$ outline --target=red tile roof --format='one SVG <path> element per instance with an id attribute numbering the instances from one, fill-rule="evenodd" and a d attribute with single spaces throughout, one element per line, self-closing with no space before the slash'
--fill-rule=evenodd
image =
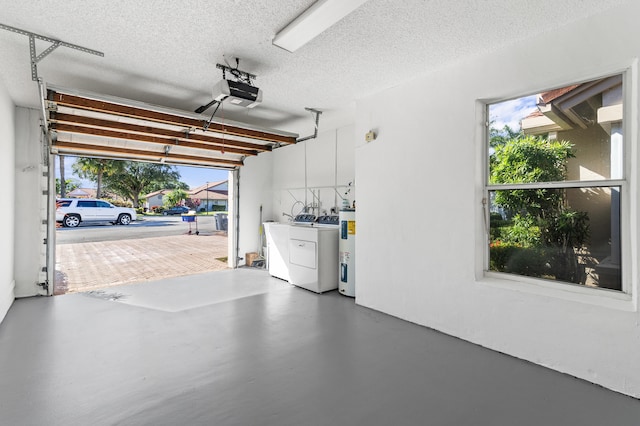
<path id="1" fill-rule="evenodd" d="M 538 104 L 542 104 L 545 105 L 563 95 L 577 88 L 581 84 L 573 85 L 541 93 L 539 96 Z"/>
<path id="2" fill-rule="evenodd" d="M 543 113 L 537 109 L 533 111 L 525 117 L 524 117 L 525 119 L 530 118 L 539 117 L 543 116 Z"/>
<path id="3" fill-rule="evenodd" d="M 210 182 L 199 186 L 189 191 L 188 190 L 189 194 L 193 195 L 206 190 L 208 190 L 211 192 L 216 190 L 214 189 L 210 189 L 221 185 L 227 182 L 227 180 L 223 180 L 223 181 L 214 182 Z M 222 191 L 220 192 L 226 192 L 226 190 Z"/>

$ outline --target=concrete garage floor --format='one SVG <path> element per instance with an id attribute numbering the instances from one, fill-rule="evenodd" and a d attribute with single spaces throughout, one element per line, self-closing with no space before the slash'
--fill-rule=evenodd
<path id="1" fill-rule="evenodd" d="M 332 292 L 320 296 L 270 277 L 264 270 L 243 268 L 140 284 L 114 287 L 101 293 L 81 293 L 54 297 L 17 300 L 0 326 L 0 424 L 13 425 L 239 425 L 280 426 L 351 425 L 516 425 L 520 426 L 561 425 L 639 425 L 640 401 L 576 379 L 356 305 L 353 300 Z"/>
<path id="2" fill-rule="evenodd" d="M 93 290 L 122 284 L 140 282 L 227 269 L 227 263 L 217 259 L 227 256 L 228 239 L 226 235 L 218 233 L 207 235 L 181 235 L 111 241 L 92 242 L 56 245 L 56 279 L 54 291 L 55 295 Z"/>

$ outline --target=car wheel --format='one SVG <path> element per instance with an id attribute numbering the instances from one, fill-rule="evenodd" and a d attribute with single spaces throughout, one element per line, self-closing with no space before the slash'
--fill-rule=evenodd
<path id="1" fill-rule="evenodd" d="M 168 216 L 168 212 L 163 212 L 164 217 L 165 216 Z"/>
<path id="2" fill-rule="evenodd" d="M 81 221 L 80 217 L 77 215 L 68 215 L 64 217 L 63 221 L 63 225 L 66 227 L 78 227 Z"/>
<path id="3" fill-rule="evenodd" d="M 125 225 L 129 225 L 131 222 L 131 216 L 127 214 L 121 214 L 118 218 L 118 224 Z"/>

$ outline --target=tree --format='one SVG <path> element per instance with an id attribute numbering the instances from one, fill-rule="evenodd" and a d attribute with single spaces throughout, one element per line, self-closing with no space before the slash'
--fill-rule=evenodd
<path id="1" fill-rule="evenodd" d="M 574 156 L 572 145 L 565 141 L 550 141 L 546 139 L 529 135 L 512 139 L 494 147 L 494 152 L 490 158 L 490 184 L 550 182 L 564 180 L 567 172 L 566 164 L 568 159 Z M 545 212 L 557 211 L 563 198 L 562 190 L 540 189 L 530 189 L 503 191 L 496 191 L 495 203 L 514 213 L 525 211 L 536 216 L 544 217 Z"/>
<path id="2" fill-rule="evenodd" d="M 70 192 L 78 188 L 80 185 L 78 181 L 73 179 L 66 179 L 64 186 L 65 186 L 66 190 Z M 61 180 L 58 178 L 55 179 L 56 190 L 56 194 L 60 194 L 61 198 L 65 198 L 67 194 L 63 195 L 61 188 Z"/>
<path id="3" fill-rule="evenodd" d="M 201 200 L 198 198 L 188 198 L 185 202 L 186 206 L 193 210 L 197 211 L 201 203 Z"/>
<path id="4" fill-rule="evenodd" d="M 151 187 L 159 184 L 162 188 L 166 183 L 177 181 L 180 176 L 179 172 L 172 166 L 161 164 L 147 163 L 127 161 L 118 161 L 118 172 L 104 176 L 104 180 L 105 188 L 115 193 L 132 202 L 135 208 L 139 207 L 140 196 L 149 192 Z"/>
<path id="5" fill-rule="evenodd" d="M 182 205 L 184 201 L 188 198 L 188 193 L 184 190 L 180 189 L 176 189 L 166 194 L 163 198 L 163 202 L 164 206 L 168 208 L 179 205 Z"/>
<path id="6" fill-rule="evenodd" d="M 165 189 L 171 189 L 169 190 L 177 189 L 181 189 L 187 191 L 190 189 L 188 184 L 182 182 L 177 179 L 173 179 L 170 175 L 167 180 L 154 182 L 147 188 L 147 192 L 153 192 Z"/>
<path id="7" fill-rule="evenodd" d="M 78 157 L 72 167 L 75 173 L 80 177 L 84 179 L 89 179 L 97 183 L 96 198 L 102 198 L 103 180 L 104 178 L 113 174 L 119 170 L 119 165 L 120 161 L 116 160 L 100 159 L 96 158 Z"/>
<path id="8" fill-rule="evenodd" d="M 548 217 L 544 221 L 545 226 L 542 227 L 542 237 L 546 245 L 555 249 L 556 255 L 552 260 L 551 264 L 552 270 L 556 278 L 571 282 L 580 282 L 582 278 L 582 272 L 579 267 L 578 260 L 575 249 L 583 246 L 587 241 L 590 235 L 589 218 L 587 212 L 579 212 L 564 208 L 554 212 Z"/>
<path id="9" fill-rule="evenodd" d="M 507 142 L 520 139 L 524 137 L 524 133 L 513 129 L 508 125 L 504 125 L 503 129 L 498 129 L 492 126 L 490 128 L 490 147 L 495 148 L 495 147 L 505 145 Z M 493 125 L 493 122 L 490 123 Z"/>
<path id="10" fill-rule="evenodd" d="M 546 274 L 550 274 L 561 280 L 579 283 L 582 277 L 576 252 L 587 241 L 589 234 L 589 219 L 587 213 L 573 211 L 567 206 L 565 190 L 549 188 L 496 190 L 494 202 L 513 215 L 509 225 L 499 231 L 500 236 L 492 242 L 491 262 L 505 264 L 499 257 L 501 251 L 509 250 L 511 259 L 511 269 L 518 270 L 527 275 L 540 276 Z M 567 141 L 552 141 L 539 137 L 519 135 L 514 138 L 496 143 L 493 153 L 490 157 L 490 184 L 557 182 L 566 179 L 568 159 L 574 157 L 573 146 Z"/>
<path id="11" fill-rule="evenodd" d="M 59 193 L 62 198 L 66 198 L 66 182 L 67 182 L 65 178 L 65 158 L 62 154 L 58 156 L 59 160 L 59 166 L 60 178 L 57 183 L 58 186 L 57 187 L 56 193 Z"/>

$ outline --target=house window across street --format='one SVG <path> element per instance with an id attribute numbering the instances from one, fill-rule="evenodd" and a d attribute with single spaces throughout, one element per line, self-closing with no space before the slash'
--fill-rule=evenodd
<path id="1" fill-rule="evenodd" d="M 541 92 L 535 95 L 487 105 L 489 121 L 485 194 L 488 241 L 486 271 L 509 274 L 513 277 L 524 276 L 587 287 L 623 291 L 623 273 L 621 206 L 626 204 L 626 186 L 623 135 L 623 75 L 616 75 Z"/>

